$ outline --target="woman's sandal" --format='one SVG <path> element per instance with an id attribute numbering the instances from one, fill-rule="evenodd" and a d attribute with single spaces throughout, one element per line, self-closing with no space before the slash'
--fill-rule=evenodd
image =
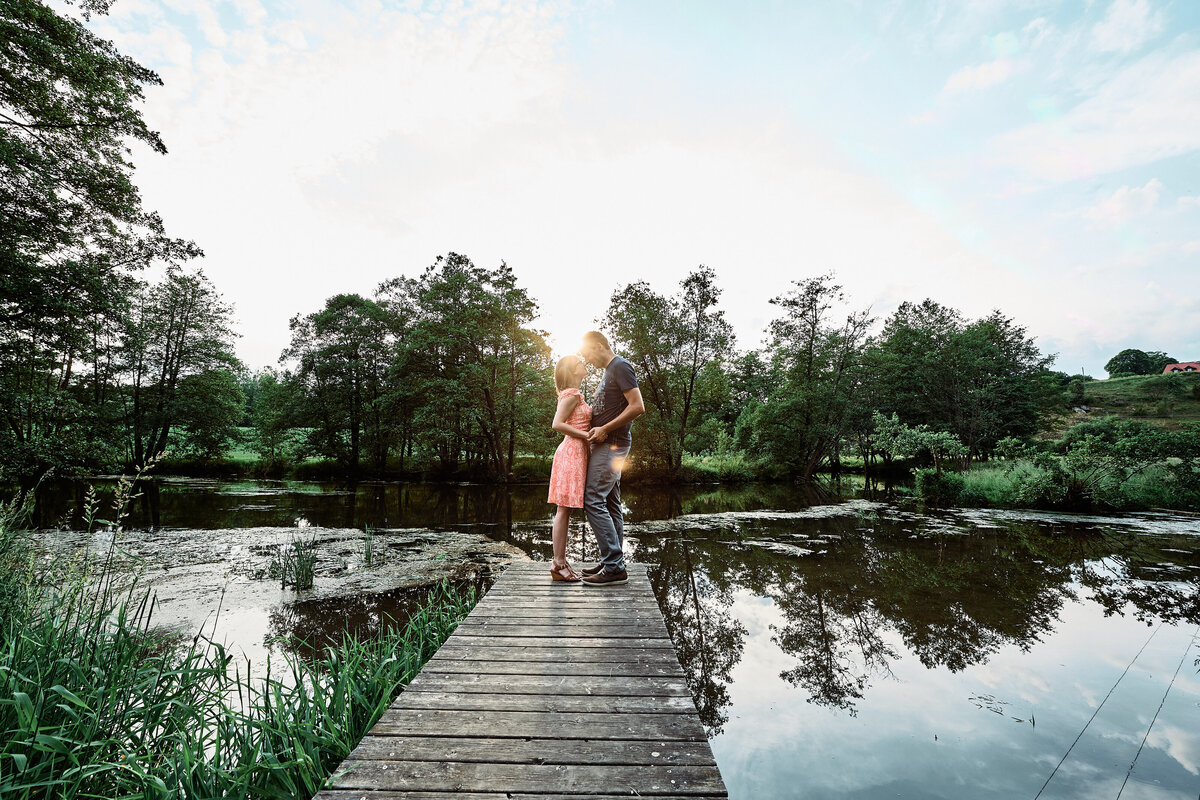
<path id="1" fill-rule="evenodd" d="M 568 564 L 564 564 L 561 568 L 552 564 L 551 571 L 552 580 L 556 582 L 560 581 L 567 582 L 577 582 L 581 580 L 580 576 L 575 573 Z"/>

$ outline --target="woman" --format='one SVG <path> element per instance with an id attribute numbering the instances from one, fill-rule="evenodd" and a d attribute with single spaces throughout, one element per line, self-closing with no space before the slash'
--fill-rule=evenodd
<path id="1" fill-rule="evenodd" d="M 555 369 L 555 383 L 559 399 L 551 428 L 565 435 L 555 453 L 551 472 L 548 502 L 556 504 L 557 508 L 552 527 L 553 558 L 551 572 L 553 581 L 566 581 L 575 582 L 581 579 L 567 563 L 566 550 L 569 520 L 572 508 L 582 508 L 589 452 L 588 437 L 592 410 L 583 398 L 579 388 L 587 372 L 584 362 L 576 356 L 570 355 L 559 360 Z"/>

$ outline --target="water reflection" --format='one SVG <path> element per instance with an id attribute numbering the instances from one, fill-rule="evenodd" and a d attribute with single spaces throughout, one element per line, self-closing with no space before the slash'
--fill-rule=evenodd
<path id="1" fill-rule="evenodd" d="M 805 796 L 966 796 L 941 786 L 896 783 L 880 773 L 865 777 L 852 791 L 788 768 L 725 764 L 741 750 L 822 767 L 794 742 L 800 726 L 844 730 L 863 708 L 885 731 L 860 731 L 859 755 L 892 763 L 878 752 L 886 743 L 916 759 L 911 742 L 897 743 L 891 733 L 920 718 L 935 729 L 955 726 L 964 713 L 984 712 L 1027 727 L 1048 750 L 1027 752 L 1020 767 L 1032 781 L 1040 761 L 1071 741 L 1065 730 L 1084 723 L 1114 678 L 1091 661 L 1128 662 L 1154 625 L 1169 631 L 1161 650 L 1146 649 L 1142 659 L 1176 660 L 1189 643 L 1184 626 L 1200 624 L 1200 559 L 1187 524 L 1163 525 L 1154 533 L 1113 520 L 1062 517 L 995 520 L 980 512 L 924 517 L 866 503 L 792 513 L 724 514 L 682 518 L 637 529 L 635 557 L 650 564 L 650 577 L 703 721 L 710 733 L 731 790 L 757 786 L 748 796 L 787 796 L 792 777 L 810 789 Z M 1140 738 L 1168 684 L 1162 680 L 1125 689 L 1124 710 L 1106 710 L 1105 721 L 1072 758 L 1092 762 L 1119 751 L 1127 766 L 1134 753 L 1111 745 L 1112 736 Z M 1076 670 L 1065 684 L 1057 669 L 974 685 L 995 658 L 1007 668 L 1048 643 L 1053 651 L 1080 633 L 1079 610 L 1087 610 L 1091 635 L 1107 639 L 1112 653 L 1071 642 L 1056 657 Z M 1200 754 L 1187 749 L 1182 761 L 1150 767 L 1163 753 L 1147 756 L 1140 768 L 1178 796 L 1194 796 L 1200 782 L 1191 766 Z M 913 704 L 882 713 L 897 695 L 936 677 L 942 693 L 950 686 L 974 686 L 933 716 Z M 783 709 L 791 717 L 793 740 L 763 749 L 761 727 L 730 724 L 731 714 L 765 723 Z M 1166 708 L 1200 726 L 1194 687 L 1190 704 L 1178 696 Z M 802 715 L 778 686 L 792 687 L 795 699 L 842 717 Z M 1087 684 L 1090 700 L 1062 705 L 1051 697 L 1074 694 L 1072 684 Z M 997 778 L 990 767 L 998 796 L 1012 796 L 1014 784 Z M 1054 785 L 1043 796 L 1094 796 Z M 970 735 L 950 738 L 969 751 Z M 1000 736 L 1000 746 L 1012 747 L 1011 732 Z M 1092 788 L 1093 778 L 1074 777 Z M 1169 736 L 1169 725 L 1154 734 Z"/>
<path id="2" fill-rule="evenodd" d="M 627 547 L 633 559 L 648 564 L 650 580 L 732 797 L 1033 797 L 1050 777 L 1042 797 L 1115 796 L 1128 778 L 1124 796 L 1195 797 L 1200 786 L 1200 689 L 1191 637 L 1200 619 L 1200 555 L 1196 520 L 1151 513 L 1116 517 L 988 511 L 953 511 L 927 515 L 880 501 L 833 502 L 822 490 L 751 487 L 627 488 Z M 369 636 L 390 616 L 403 618 L 428 583 L 444 575 L 483 587 L 513 558 L 550 556 L 550 511 L 543 487 L 288 484 L 162 480 L 133 519 L 123 547 L 146 563 L 165 603 L 187 627 L 208 617 L 224 585 L 223 631 L 250 651 L 257 642 L 299 637 L 316 644 L 349 628 Z M 287 537 L 301 517 L 319 542 L 315 590 L 300 594 L 257 579 L 273 542 Z M 571 559 L 588 562 L 596 553 L 581 517 L 572 524 Z M 69 517 L 77 500 L 71 492 L 47 502 L 49 518 Z M 89 539 L 81 534 L 62 534 L 67 546 Z"/>
<path id="3" fill-rule="evenodd" d="M 1141 620 L 1200 621 L 1196 584 L 1176 580 L 1200 574 L 1196 553 L 1128 534 L 1079 530 L 1067 521 L 1050 532 L 1028 523 L 963 535 L 951 517 L 932 530 L 914 534 L 913 519 L 863 518 L 832 506 L 827 517 L 790 518 L 786 515 L 677 521 L 668 531 L 638 534 L 637 558 L 651 564 L 651 580 L 705 720 L 714 732 L 721 728 L 729 671 L 742 656 L 745 628 L 729 611 L 738 590 L 770 601 L 783 620 L 772 627 L 774 643 L 795 662 L 781 677 L 806 691 L 810 702 L 853 713 L 865 690 L 876 680 L 888 678 L 900 653 L 889 632 L 928 669 L 945 667 L 954 673 L 984 662 L 1003 647 L 1027 650 L 1060 624 L 1062 607 L 1082 590 L 1110 614 L 1128 613 Z M 1161 580 L 1161 569 L 1146 571 L 1165 560 L 1172 561 L 1171 581 Z"/>

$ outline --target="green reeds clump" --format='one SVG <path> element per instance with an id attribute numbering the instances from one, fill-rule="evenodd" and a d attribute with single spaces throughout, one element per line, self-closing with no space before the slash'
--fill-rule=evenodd
<path id="1" fill-rule="evenodd" d="M 266 573 L 268 577 L 280 580 L 280 588 L 285 588 L 290 584 L 298 590 L 313 589 L 317 559 L 317 540 L 315 536 L 298 538 L 294 537 L 286 543 L 276 544 Z"/>
<path id="2" fill-rule="evenodd" d="M 152 628 L 153 595 L 133 578 L 116 579 L 111 554 L 93 563 L 87 560 L 56 580 L 30 579 L 30 562 L 13 556 L 28 550 L 8 518 L 0 519 L 0 579 L 21 587 L 27 602 L 7 606 L 0 622 L 0 796 L 21 800 L 37 798 L 310 798 L 473 607 L 474 592 L 461 595 L 443 583 L 407 623 L 367 640 L 348 633 L 311 660 L 288 655 L 290 680 L 250 677 L 249 666 L 234 665 L 225 647 L 203 632 L 183 643 Z M 115 530 L 122 517 L 119 508 L 110 524 Z"/>
<path id="3" fill-rule="evenodd" d="M 462 597 L 443 584 L 406 624 L 369 640 L 349 634 L 310 660 L 288 655 L 290 681 L 250 677 L 211 636 L 197 635 L 183 646 L 156 633 L 150 625 L 153 598 L 130 591 L 113 603 L 79 583 L 52 605 L 33 613 L 18 630 L 7 630 L 0 659 L 0 796 L 7 798 L 120 798 L 311 797 L 474 605 L 473 593 Z"/>

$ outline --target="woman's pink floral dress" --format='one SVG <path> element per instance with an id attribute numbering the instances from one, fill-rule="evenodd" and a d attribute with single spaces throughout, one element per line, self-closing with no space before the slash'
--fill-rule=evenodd
<path id="1" fill-rule="evenodd" d="M 565 507 L 582 508 L 589 452 L 588 444 L 585 440 L 565 435 L 555 453 L 551 472 L 548 502 Z M 582 431 L 589 430 L 593 411 L 576 388 L 567 388 L 558 393 L 559 400 L 572 394 L 580 394 L 580 402 L 566 420 L 567 424 Z"/>

